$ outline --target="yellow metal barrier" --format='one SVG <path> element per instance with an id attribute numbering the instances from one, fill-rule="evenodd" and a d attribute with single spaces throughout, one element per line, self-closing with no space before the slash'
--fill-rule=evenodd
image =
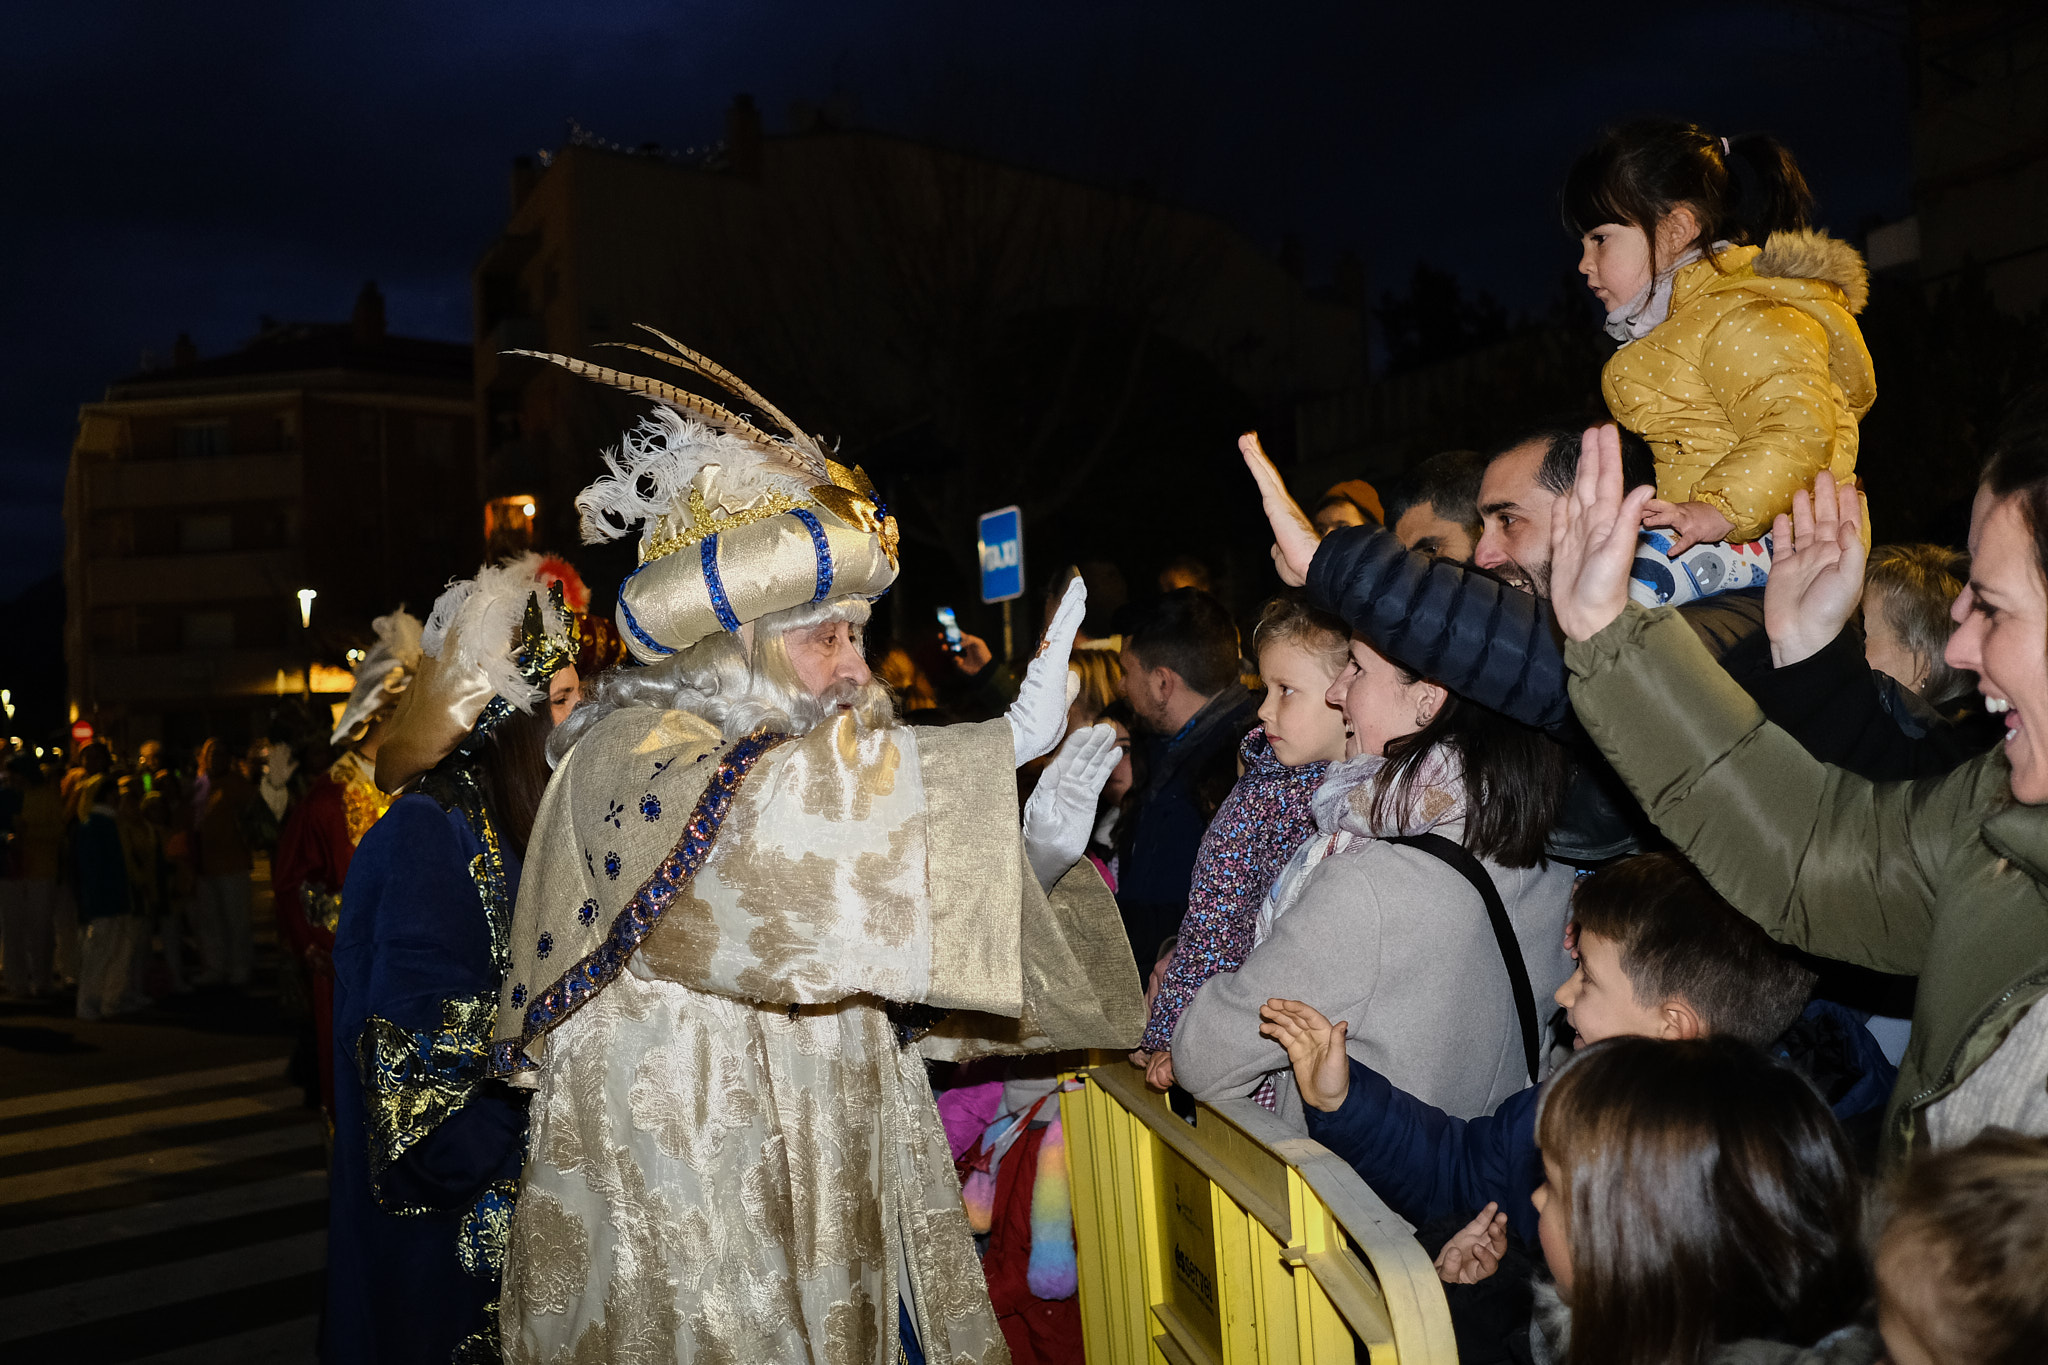
<path id="1" fill-rule="evenodd" d="M 1062 1094 L 1062 1115 L 1071 1171 L 1083 1333 L 1090 1365 L 1349 1365 L 1355 1359 L 1378 1365 L 1456 1365 L 1457 1355 L 1443 1290 L 1428 1259 L 1400 1220 L 1346 1163 L 1245 1099 L 1200 1105 L 1194 1126 L 1173 1113 L 1136 1070 L 1120 1060 L 1080 1073 L 1087 1084 Z"/>

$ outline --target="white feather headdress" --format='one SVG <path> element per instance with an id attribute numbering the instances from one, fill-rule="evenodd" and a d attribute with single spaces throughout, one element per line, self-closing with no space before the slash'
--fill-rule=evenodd
<path id="1" fill-rule="evenodd" d="M 421 634 L 422 653 L 441 662 L 444 671 L 481 673 L 496 695 L 528 711 L 546 693 L 521 675 L 522 629 L 530 603 L 538 603 L 541 628 L 548 638 L 567 642 L 569 625 L 539 576 L 541 556 L 530 552 L 481 569 L 474 578 L 452 583 L 435 602 Z M 454 658 L 444 654 L 452 634 L 454 641 Z"/>
<path id="2" fill-rule="evenodd" d="M 782 457 L 780 448 L 765 449 L 751 437 L 717 429 L 669 406 L 659 406 L 623 436 L 621 444 L 602 453 L 607 472 L 582 491 L 576 499 L 584 544 L 620 539 L 640 526 L 641 559 L 652 558 L 648 550 L 683 533 L 685 526 L 675 524 L 679 510 L 687 509 L 693 489 L 709 508 L 728 515 L 781 498 L 807 501 L 817 483 L 828 478 Z"/>
<path id="3" fill-rule="evenodd" d="M 665 344 L 668 351 L 634 343 L 599 343 L 649 356 L 721 387 L 777 429 L 771 431 L 746 414 L 677 386 L 553 353 L 513 349 L 505 353 L 539 358 L 605 385 L 654 399 L 659 406 L 604 457 L 608 472 L 576 498 L 585 544 L 621 538 L 640 524 L 643 549 L 680 530 L 658 527 L 696 486 L 709 506 L 737 512 L 759 504 L 774 493 L 803 498 L 814 485 L 831 482 L 826 448 L 734 372 L 650 326 L 635 324 Z"/>
<path id="4" fill-rule="evenodd" d="M 897 576 L 898 527 L 867 474 L 828 459 L 825 447 L 732 372 L 652 328 L 642 327 L 671 349 L 607 342 L 661 361 L 719 386 L 760 418 L 663 382 L 551 353 L 507 351 L 543 360 L 605 385 L 653 399 L 658 406 L 603 455 L 607 471 L 576 498 L 585 542 L 622 539 L 639 527 L 639 566 L 620 587 L 616 616 L 622 640 L 641 663 L 656 662 L 720 630 L 737 634 L 747 622 L 788 607 L 855 595 L 872 598 L 887 590 Z"/>

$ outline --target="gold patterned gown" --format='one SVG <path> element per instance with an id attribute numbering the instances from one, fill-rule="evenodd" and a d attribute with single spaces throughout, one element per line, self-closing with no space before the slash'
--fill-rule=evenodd
<path id="1" fill-rule="evenodd" d="M 621 710 L 582 737 L 551 783 L 533 836 L 512 930 L 514 963 L 500 1007 L 494 1065 L 535 1085 L 529 1153 L 506 1266 L 502 1324 L 508 1362 L 893 1362 L 900 1295 L 929 1361 L 1006 1361 L 924 1070 L 925 1058 L 1133 1044 L 1143 1008 L 1113 899 L 1085 860 L 1046 897 L 1022 860 L 1008 724 L 863 731 L 847 714 L 796 740 L 761 734 L 732 744 L 686 713 Z"/>

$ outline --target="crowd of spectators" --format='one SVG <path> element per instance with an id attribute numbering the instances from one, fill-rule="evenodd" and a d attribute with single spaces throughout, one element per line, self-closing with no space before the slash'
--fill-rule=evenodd
<path id="1" fill-rule="evenodd" d="M 0 796 L 0 974 L 8 996 L 21 1002 L 72 995 L 78 1019 L 93 1020 L 134 1013 L 165 999 L 198 991 L 241 992 L 253 983 L 258 864 L 276 851 L 280 831 L 314 775 L 331 760 L 321 739 L 288 708 L 276 714 L 266 736 L 246 746 L 212 737 L 185 754 L 173 754 L 162 741 L 147 740 L 125 755 L 103 738 L 82 743 L 67 757 L 59 748 L 15 748 L 7 754 Z M 285 1012 L 302 1023 L 308 1006 L 293 970 L 284 973 Z M 310 1030 L 301 1066 L 311 1075 Z"/>
<path id="2" fill-rule="evenodd" d="M 1273 532 L 1274 591 L 1240 622 L 1197 547 L 1158 568 L 1155 593 L 1132 595 L 1114 565 L 1084 562 L 1047 585 L 1048 612 L 1074 574 L 1089 584 L 1072 666 L 1069 726 L 1113 725 L 1120 751 L 1087 850 L 1115 895 L 1150 1017 L 1129 1061 L 1153 1088 L 1200 1100 L 1250 1099 L 1349 1162 L 1422 1241 L 1444 1282 L 1463 1361 L 1789 1365 L 2048 1361 L 2048 599 L 2048 391 L 2021 402 L 1989 455 L 1967 548 L 1878 544 L 1853 481 L 1856 430 L 1874 383 L 1856 329 L 1862 267 L 1805 225 L 1805 184 L 1777 144 L 1661 124 L 1619 129 L 1574 169 L 1564 200 L 1619 349 L 1602 379 L 1606 411 L 1526 424 L 1482 451 L 1448 450 L 1413 463 L 1383 490 L 1354 478 L 1299 500 L 1251 433 L 1242 451 Z M 211 740 L 184 768 L 87 744 L 69 766 L 17 754 L 1 801 L 7 989 L 32 996 L 74 977 L 81 1018 L 130 1009 L 149 984 L 137 970 L 160 938 L 169 988 L 248 982 L 252 851 L 268 846 L 314 756 L 283 740 L 241 759 Z M 959 634 L 890 644 L 875 663 L 911 723 L 1000 715 L 1018 675 L 982 638 Z M 1047 1130 L 1046 1087 L 1015 1074 L 941 1078 L 963 1162 L 1005 1127 L 962 1097 L 993 1085 L 1016 1133 Z"/>

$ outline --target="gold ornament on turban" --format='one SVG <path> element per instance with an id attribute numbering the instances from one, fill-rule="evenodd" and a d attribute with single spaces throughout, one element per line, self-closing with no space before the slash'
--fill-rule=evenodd
<path id="1" fill-rule="evenodd" d="M 849 596 L 878 597 L 896 580 L 900 539 L 896 523 L 865 471 L 830 460 L 822 444 L 730 371 L 644 324 L 669 350 L 629 343 L 607 343 L 661 360 L 720 386 L 782 431 L 774 435 L 747 416 L 676 386 L 567 357 L 532 351 L 506 352 L 543 359 L 598 382 L 655 399 L 658 407 L 604 456 L 608 471 L 577 498 L 586 543 L 617 539 L 640 527 L 639 566 L 620 587 L 617 619 L 628 649 L 643 663 L 656 662 L 721 630 L 737 633 L 743 624 L 774 612 Z"/>

